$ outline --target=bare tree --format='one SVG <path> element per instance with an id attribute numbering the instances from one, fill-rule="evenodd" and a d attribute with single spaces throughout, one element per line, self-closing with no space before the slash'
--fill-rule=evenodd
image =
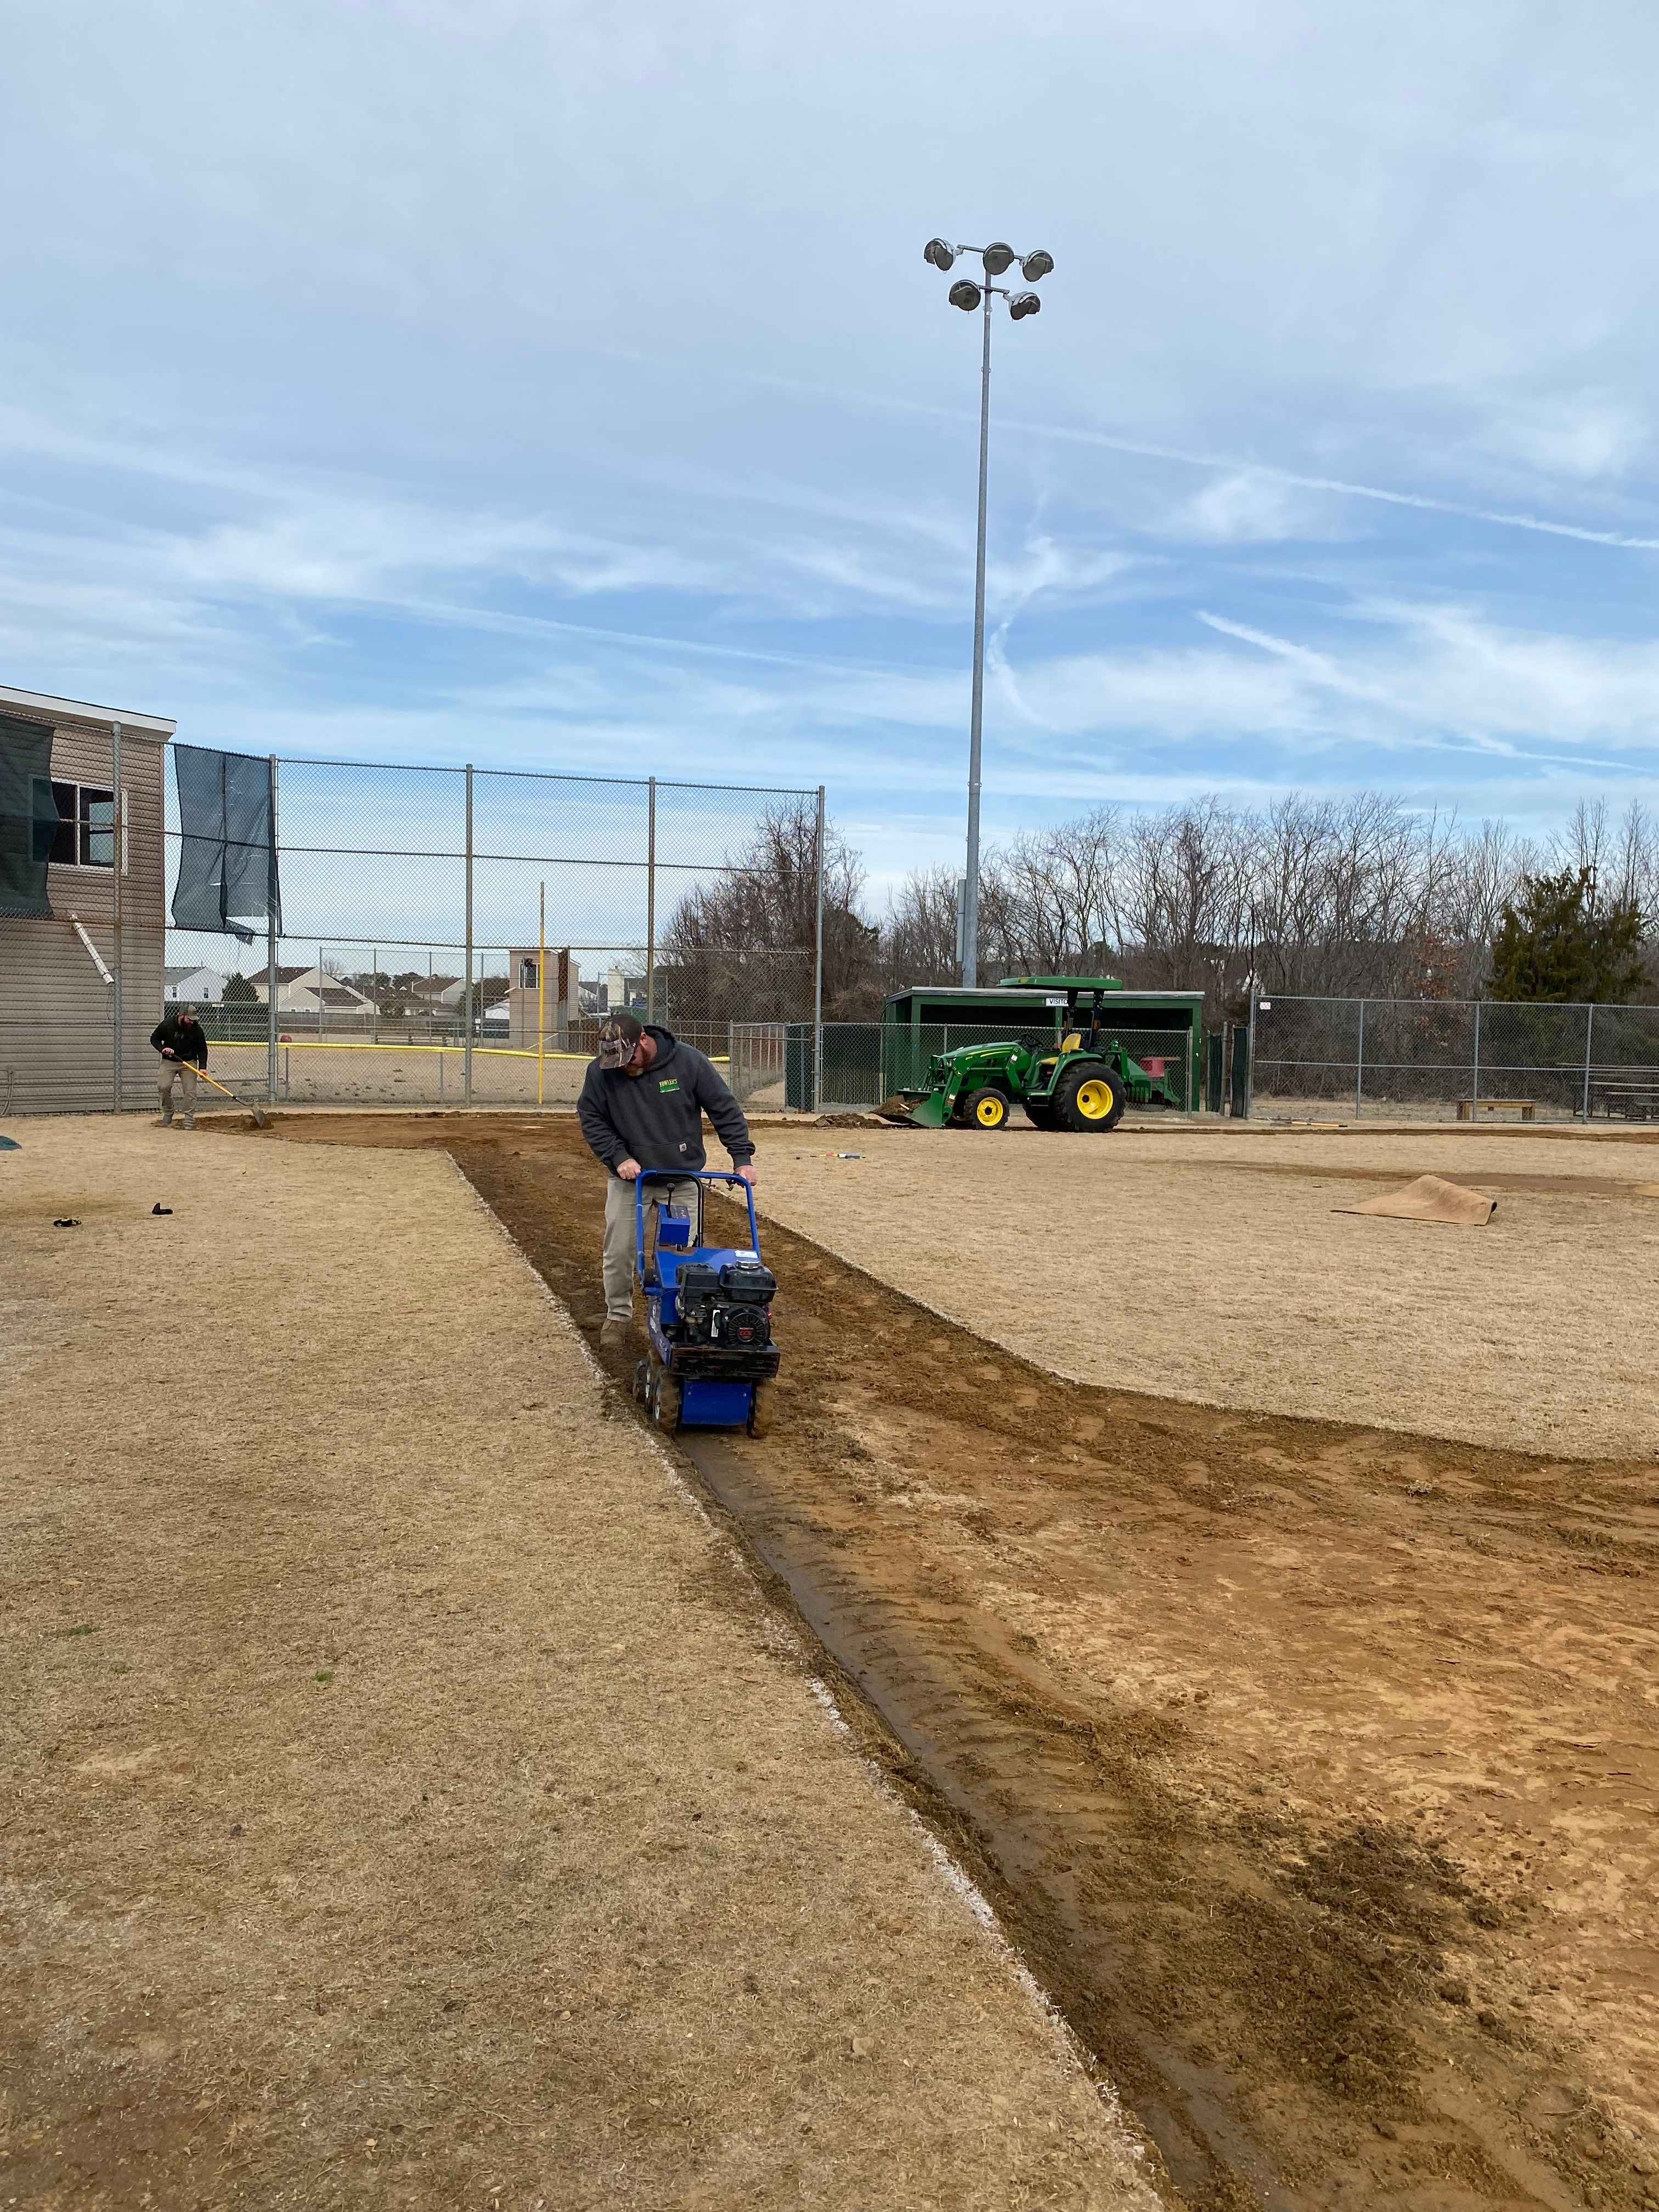
<path id="1" fill-rule="evenodd" d="M 959 981 L 957 878 L 949 866 L 910 872 L 895 899 L 890 899 L 882 933 L 882 970 L 886 988 L 896 990 L 912 985 L 951 985 Z"/>
<path id="2" fill-rule="evenodd" d="M 816 937 L 818 854 L 816 806 L 803 798 L 777 805 L 763 814 L 744 846 L 681 899 L 664 933 L 659 963 L 672 974 L 670 1002 L 698 1021 L 797 1018 L 810 1006 Z M 823 863 L 823 1005 L 826 1019 L 860 1019 L 879 1009 L 877 970 L 879 933 L 860 910 L 865 876 L 862 862 L 831 823 L 826 823 Z"/>

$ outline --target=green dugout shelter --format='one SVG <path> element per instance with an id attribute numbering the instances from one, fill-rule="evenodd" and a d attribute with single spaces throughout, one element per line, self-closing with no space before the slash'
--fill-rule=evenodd
<path id="1" fill-rule="evenodd" d="M 1173 1104 L 1191 1108 L 1201 1102 L 1202 992 L 1128 990 L 1116 979 L 1099 976 L 1025 975 L 1003 979 L 997 986 L 975 988 L 916 985 L 884 999 L 882 1027 L 884 1079 L 889 1091 L 919 1085 L 933 1054 L 962 1045 L 1004 1038 L 1060 1038 L 1067 1028 L 1087 1027 L 1089 1000 L 1097 1005 L 1100 1030 L 1146 1073 L 1145 1086 L 1131 1079 L 1132 1095 L 1161 1096 Z"/>

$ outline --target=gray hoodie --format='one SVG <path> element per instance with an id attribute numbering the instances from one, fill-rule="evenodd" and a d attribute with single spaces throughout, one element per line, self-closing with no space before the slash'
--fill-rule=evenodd
<path id="1" fill-rule="evenodd" d="M 755 1151 L 741 1108 L 706 1056 L 662 1027 L 647 1024 L 645 1031 L 656 1043 L 656 1057 L 641 1075 L 603 1069 L 597 1056 L 587 1069 L 578 1106 L 579 1122 L 590 1149 L 612 1173 L 629 1157 L 648 1169 L 702 1170 L 706 1162 L 702 1118 L 706 1112 L 736 1166 L 751 1161 Z"/>

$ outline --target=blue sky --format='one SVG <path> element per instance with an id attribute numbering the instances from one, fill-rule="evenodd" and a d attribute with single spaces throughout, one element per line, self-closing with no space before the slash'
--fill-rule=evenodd
<path id="1" fill-rule="evenodd" d="M 0 675 L 8 683 L 173 714 L 196 742 L 298 753 L 817 784 L 883 884 L 960 850 L 971 603 L 977 332 L 920 254 L 930 234 L 1052 251 L 1042 315 L 996 333 L 985 820 L 994 836 L 1097 802 L 1372 786 L 1537 828 L 1588 792 L 1659 799 L 1659 473 L 1652 395 L 1659 343 L 1659 17 L 1648 7 L 1247 0 L 678 6 L 628 0 L 582 9 L 509 0 L 58 0 L 9 21 L 0 363 Z"/>

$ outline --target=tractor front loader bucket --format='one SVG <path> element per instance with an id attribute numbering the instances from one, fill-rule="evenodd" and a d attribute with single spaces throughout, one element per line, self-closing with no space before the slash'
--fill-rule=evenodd
<path id="1" fill-rule="evenodd" d="M 950 1118 L 950 1105 L 944 1092 L 936 1091 L 916 1096 L 895 1094 L 882 1103 L 875 1110 L 879 1117 L 895 1123 L 921 1127 L 942 1128 Z"/>

